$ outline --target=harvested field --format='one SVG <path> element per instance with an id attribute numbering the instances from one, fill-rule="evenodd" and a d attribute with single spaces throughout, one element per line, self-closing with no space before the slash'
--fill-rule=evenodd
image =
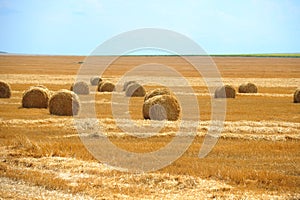
<path id="1" fill-rule="evenodd" d="M 115 61 L 101 77 L 116 84 L 124 73 L 137 65 L 145 63 L 161 63 L 175 68 L 184 76 L 195 92 L 194 94 L 181 90 L 174 95 L 185 96 L 196 95 L 200 112 L 200 122 L 193 119 L 186 121 L 169 121 L 156 125 L 159 131 L 153 135 L 138 131 L 133 134 L 126 133 L 120 127 L 130 126 L 131 119 L 113 118 L 111 105 L 116 106 L 116 112 L 121 111 L 121 102 L 112 102 L 113 94 L 117 98 L 124 98 L 124 92 L 118 90 L 112 93 L 104 92 L 96 92 L 97 86 L 92 87 L 90 94 L 79 97 L 83 107 L 95 103 L 97 121 L 87 118 L 78 125 L 83 130 L 87 130 L 96 123 L 101 127 L 101 132 L 78 134 L 73 116 L 55 116 L 50 114 L 48 109 L 25 109 L 21 107 L 23 91 L 31 86 L 42 84 L 53 91 L 68 89 L 76 79 L 76 74 L 84 57 L 68 56 L 0 56 L 0 79 L 10 84 L 12 91 L 11 99 L 0 99 L 0 199 L 7 199 L 210 199 L 300 199 L 300 104 L 293 103 L 293 94 L 296 88 L 300 87 L 300 58 L 212 57 L 219 68 L 224 83 L 232 85 L 236 90 L 240 84 L 247 82 L 254 83 L 258 88 L 258 94 L 237 94 L 235 99 L 227 99 L 226 120 L 218 142 L 206 157 L 200 159 L 198 155 L 211 121 L 211 99 L 213 95 L 207 88 L 203 79 L 194 75 L 195 71 L 191 69 L 185 61 L 177 57 L 164 56 L 160 57 L 122 57 Z M 130 173 L 108 165 L 94 158 L 82 143 L 81 138 L 97 138 L 107 136 L 113 144 L 130 152 L 142 153 L 155 151 L 165 146 L 174 138 L 180 126 L 186 128 L 178 136 L 183 138 L 195 136 L 193 142 L 182 156 L 170 165 L 159 170 L 147 173 Z M 140 127 L 149 127 L 149 120 L 143 120 L 142 109 L 144 97 L 129 98 L 128 113 L 134 124 Z M 144 83 L 145 78 L 137 76 L 129 78 L 144 84 L 146 92 L 155 89 L 156 85 Z M 163 81 L 179 89 L 183 87 L 171 77 L 164 77 Z M 197 125 L 197 133 L 190 133 L 187 128 Z M 93 102 L 84 96 L 95 95 Z M 110 57 L 103 57 L 104 64 Z"/>

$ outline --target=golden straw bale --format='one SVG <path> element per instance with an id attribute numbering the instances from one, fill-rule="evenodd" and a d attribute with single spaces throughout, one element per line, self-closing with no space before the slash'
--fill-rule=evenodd
<path id="1" fill-rule="evenodd" d="M 0 81 L 0 98 L 10 98 L 11 96 L 11 88 L 9 84 L 3 81 Z"/>
<path id="2" fill-rule="evenodd" d="M 218 87 L 215 91 L 215 98 L 235 98 L 236 94 L 236 92 L 234 88 L 232 86 L 228 85 L 226 85 Z"/>
<path id="3" fill-rule="evenodd" d="M 76 93 L 73 92 L 68 90 L 63 89 L 63 90 L 58 91 L 52 95 L 49 101 L 49 110 L 50 114 L 64 116 L 68 116 L 77 115 L 80 109 L 80 103 L 79 98 Z"/>
<path id="4" fill-rule="evenodd" d="M 143 113 L 144 119 L 159 120 L 167 120 L 174 121 L 178 120 L 180 116 L 181 110 L 179 103 L 175 96 L 171 95 L 158 95 L 151 98 L 144 102 L 143 107 Z"/>
<path id="5" fill-rule="evenodd" d="M 97 76 L 94 76 L 90 78 L 90 81 L 91 85 L 97 86 L 102 80 L 101 78 Z"/>
<path id="6" fill-rule="evenodd" d="M 300 89 L 296 89 L 296 91 L 294 93 L 294 103 L 300 103 Z"/>
<path id="7" fill-rule="evenodd" d="M 76 93 L 76 94 L 85 95 L 89 94 L 90 90 L 89 92 L 89 87 L 87 83 L 82 81 L 78 81 L 80 82 L 73 83 L 70 89 L 72 91 Z"/>
<path id="8" fill-rule="evenodd" d="M 108 81 L 104 81 L 106 82 L 101 82 L 101 84 L 99 84 L 98 89 L 98 91 L 103 92 L 111 92 L 115 90 L 115 85 L 112 83 Z"/>
<path id="9" fill-rule="evenodd" d="M 48 107 L 48 103 L 50 96 L 50 92 L 45 86 L 39 85 L 40 86 L 35 86 L 31 87 L 23 93 L 22 100 L 22 107 L 27 108 L 46 108 Z"/>
<path id="10" fill-rule="evenodd" d="M 246 83 L 241 85 L 240 85 L 238 89 L 239 93 L 257 93 L 258 91 L 257 86 L 255 84 L 251 83 Z"/>
<path id="11" fill-rule="evenodd" d="M 126 89 L 125 94 L 128 97 L 141 97 L 145 96 L 146 92 L 143 86 L 137 83 L 132 83 L 128 85 Z"/>

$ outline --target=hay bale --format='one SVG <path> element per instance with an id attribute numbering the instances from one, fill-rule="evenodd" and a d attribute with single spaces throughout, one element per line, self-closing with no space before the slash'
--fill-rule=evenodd
<path id="1" fill-rule="evenodd" d="M 144 119 L 159 120 L 166 120 L 175 121 L 179 119 L 181 110 L 179 103 L 175 96 L 171 95 L 158 95 L 151 98 L 144 102 L 143 107 L 143 113 Z"/>
<path id="2" fill-rule="evenodd" d="M 71 86 L 70 90 L 76 93 L 76 94 L 85 95 L 89 94 L 89 88 L 88 84 L 82 81 L 78 81 L 80 82 L 73 83 Z"/>
<path id="3" fill-rule="evenodd" d="M 98 91 L 103 92 L 111 92 L 115 90 L 115 85 L 112 83 L 108 81 L 104 81 L 106 82 L 101 82 L 101 84 L 99 84 L 98 89 Z"/>
<path id="4" fill-rule="evenodd" d="M 77 115 L 80 109 L 79 96 L 78 98 L 77 94 L 71 91 L 63 89 L 63 90 L 58 91 L 52 95 L 49 101 L 49 110 L 50 114 L 64 116 L 68 116 Z"/>
<path id="5" fill-rule="evenodd" d="M 226 85 L 218 87 L 215 91 L 215 98 L 235 98 L 236 92 L 234 88 L 232 86 L 228 85 Z"/>
<path id="6" fill-rule="evenodd" d="M 100 90 L 103 83 L 107 81 L 102 81 L 98 83 L 97 90 L 98 92 L 102 92 Z"/>
<path id="7" fill-rule="evenodd" d="M 91 76 L 90 81 L 91 85 L 96 86 L 101 82 L 102 82 L 102 79 L 100 77 L 96 76 L 92 77 Z"/>
<path id="8" fill-rule="evenodd" d="M 141 97 L 145 96 L 146 92 L 143 86 L 138 83 L 132 83 L 128 85 L 126 89 L 125 94 L 128 97 Z"/>
<path id="9" fill-rule="evenodd" d="M 294 92 L 294 103 L 300 103 L 300 88 L 299 89 L 295 89 L 297 90 Z"/>
<path id="10" fill-rule="evenodd" d="M 50 91 L 44 86 L 38 85 L 40 86 L 35 86 L 31 87 L 23 93 L 22 102 L 22 107 L 25 108 L 47 108 L 50 95 Z"/>
<path id="11" fill-rule="evenodd" d="M 11 88 L 9 84 L 3 81 L 0 81 L 0 98 L 10 98 L 11 96 Z"/>
<path id="12" fill-rule="evenodd" d="M 257 86 L 255 84 L 251 83 L 247 83 L 240 85 L 238 89 L 238 92 L 241 93 L 257 93 L 258 91 Z"/>
<path id="13" fill-rule="evenodd" d="M 128 81 L 124 83 L 123 87 L 123 91 L 126 91 L 127 88 L 130 84 L 137 83 L 136 81 Z"/>
<path id="14" fill-rule="evenodd" d="M 153 90 L 152 90 L 146 94 L 144 98 L 144 102 L 153 97 L 159 95 L 173 95 L 171 91 L 167 88 L 157 88 Z"/>

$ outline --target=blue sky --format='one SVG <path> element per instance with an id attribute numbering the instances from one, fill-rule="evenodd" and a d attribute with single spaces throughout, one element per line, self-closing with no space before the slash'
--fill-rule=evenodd
<path id="1" fill-rule="evenodd" d="M 0 51 L 5 51 L 13 53 L 66 55 L 87 55 L 103 42 L 112 37 L 123 32 L 141 28 L 160 28 L 169 29 L 185 35 L 195 41 L 209 54 L 268 53 L 293 53 L 300 52 L 300 1 L 284 0 L 253 0 L 243 1 L 229 0 L 225 1 L 207 0 L 168 0 L 162 1 L 155 0 L 147 1 L 129 0 L 125 1 L 117 0 L 51 0 L 47 1 L 37 0 L 0 0 Z"/>

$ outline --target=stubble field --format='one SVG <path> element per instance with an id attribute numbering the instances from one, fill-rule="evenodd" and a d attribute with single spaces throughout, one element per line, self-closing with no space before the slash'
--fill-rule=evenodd
<path id="1" fill-rule="evenodd" d="M 178 57 L 170 56 L 154 57 L 150 56 L 122 57 L 111 64 L 102 77 L 115 83 L 128 71 L 134 67 L 146 63 L 160 63 L 174 68 L 186 78 L 193 88 L 196 94 L 201 115 L 195 139 L 186 152 L 177 160 L 165 168 L 149 173 L 139 173 L 121 172 L 95 159 L 82 143 L 73 122 L 73 117 L 67 117 L 50 115 L 48 109 L 29 109 L 21 108 L 22 92 L 31 86 L 41 84 L 54 91 L 61 89 L 69 89 L 76 78 L 77 72 L 84 57 L 68 56 L 0 56 L 0 79 L 9 83 L 12 89 L 12 97 L 8 99 L 0 99 L 0 198 L 7 199 L 72 199 L 76 198 L 93 199 L 203 199 L 207 198 L 228 199 L 300 199 L 300 104 L 293 103 L 293 94 L 296 88 L 300 86 L 300 58 L 220 57 L 212 57 L 219 69 L 224 83 L 232 85 L 236 90 L 241 83 L 252 82 L 258 86 L 259 94 L 237 94 L 236 98 L 227 100 L 226 120 L 221 136 L 211 152 L 204 158 L 199 159 L 198 154 L 208 129 L 211 117 L 211 97 L 204 82 L 187 63 Z M 151 152 L 162 148 L 172 140 L 180 122 L 166 122 L 163 128 L 157 135 L 147 138 L 136 137 L 125 134 L 117 126 L 113 117 L 111 93 L 99 93 L 93 92 L 98 119 L 103 131 L 116 146 L 131 152 Z M 146 123 L 141 112 L 143 97 L 130 98 L 129 113 L 136 124 Z M 123 92 L 115 92 L 118 97 L 125 98 Z M 156 87 L 152 85 L 145 85 L 147 91 Z M 103 57 L 103 64 L 111 58 Z M 125 126 L 129 122 L 124 119 L 122 122 Z M 197 61 L 198 57 L 190 57 Z"/>

